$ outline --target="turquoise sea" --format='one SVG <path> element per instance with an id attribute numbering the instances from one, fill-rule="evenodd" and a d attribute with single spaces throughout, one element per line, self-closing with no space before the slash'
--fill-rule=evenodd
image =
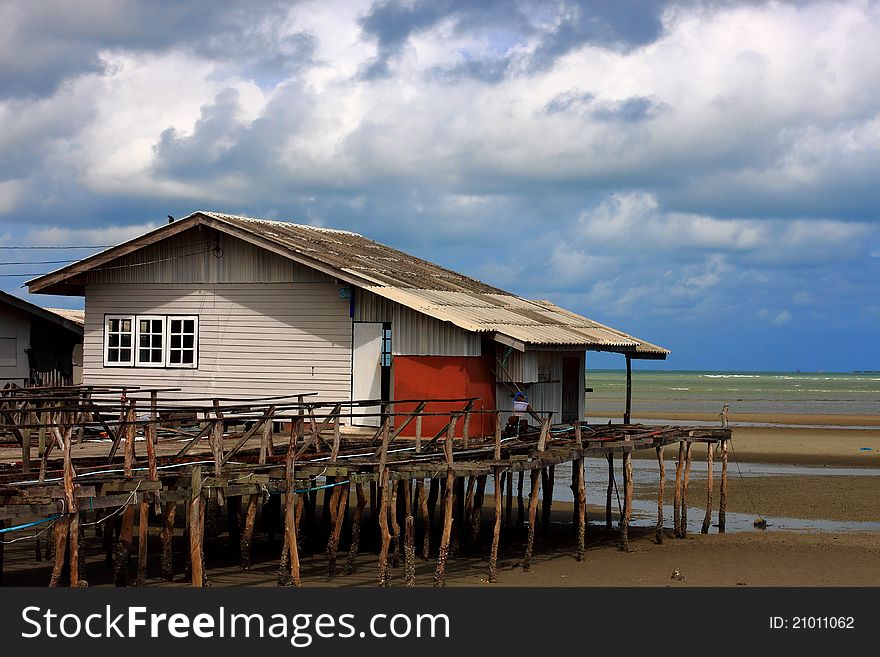
<path id="1" fill-rule="evenodd" d="M 880 372 L 836 373 L 814 372 L 745 372 L 633 370 L 633 414 L 648 417 L 652 411 L 679 413 L 719 413 L 724 403 L 730 404 L 732 413 L 791 414 L 880 414 Z M 586 395 L 587 417 L 616 417 L 622 413 L 625 398 L 626 380 L 624 370 L 586 370 L 586 386 L 594 391 Z"/>

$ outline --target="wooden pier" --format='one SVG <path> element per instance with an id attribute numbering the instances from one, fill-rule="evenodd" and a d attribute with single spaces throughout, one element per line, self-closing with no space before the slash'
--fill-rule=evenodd
<path id="1" fill-rule="evenodd" d="M 252 566 L 251 546 L 258 540 L 256 516 L 260 506 L 264 532 L 284 536 L 279 557 L 279 585 L 302 585 L 300 559 L 305 535 L 311 547 L 323 545 L 329 577 L 346 577 L 356 567 L 359 551 L 377 551 L 376 583 L 416 585 L 415 558 L 437 559 L 433 585 L 444 587 L 448 562 L 455 559 L 462 544 L 479 545 L 483 507 L 492 508 L 494 517 L 487 569 L 489 582 L 497 582 L 499 549 L 515 524 L 527 528 L 522 569 L 533 568 L 536 531 L 546 529 L 553 504 L 554 466 L 571 462 L 576 559 L 584 561 L 587 532 L 584 458 L 607 459 L 609 470 L 605 522 L 611 528 L 614 467 L 619 463 L 623 497 L 618 548 L 628 551 L 633 495 L 632 453 L 638 450 L 654 450 L 658 462 L 657 543 L 663 541 L 664 446 L 679 444 L 679 457 L 675 467 L 674 531 L 677 538 L 686 536 L 692 459 L 705 455 L 709 473 L 702 532 L 708 533 L 713 513 L 712 466 L 716 446 L 722 463 L 718 529 L 724 532 L 727 488 L 727 448 L 731 429 L 673 426 L 553 424 L 552 414 L 530 409 L 524 423 L 510 423 L 501 411 L 478 409 L 475 399 L 320 401 L 307 392 L 261 399 L 180 399 L 173 389 L 81 387 L 5 388 L 0 408 L 0 541 L 33 533 L 37 558 L 52 552 L 53 567 L 49 585 L 87 586 L 83 546 L 87 527 L 98 529 L 117 585 L 146 585 L 149 535 L 161 540 L 161 576 L 167 580 L 184 577 L 195 587 L 211 580 L 204 564 L 205 536 L 218 534 L 221 511 L 225 506 L 228 535 L 244 570 Z M 437 433 L 422 435 L 423 418 L 441 416 L 446 424 Z M 369 524 L 379 539 L 373 546 L 362 541 L 362 529 Z M 173 546 L 182 534 L 188 548 L 176 564 Z M 376 428 L 351 428 L 352 419 L 375 418 Z M 495 427 L 490 435 L 472 434 L 475 425 Z M 492 501 L 485 499 L 488 481 L 492 481 Z M 491 417 L 491 422 L 473 422 L 480 415 Z M 543 498 L 539 528 L 538 497 Z"/>

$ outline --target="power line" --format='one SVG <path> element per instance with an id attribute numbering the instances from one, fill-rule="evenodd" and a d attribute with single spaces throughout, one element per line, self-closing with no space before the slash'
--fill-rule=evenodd
<path id="1" fill-rule="evenodd" d="M 15 250 L 29 250 L 52 249 L 89 249 L 110 248 L 115 245 L 74 245 L 72 246 L 0 246 L 0 249 Z"/>
<path id="2" fill-rule="evenodd" d="M 175 260 L 180 258 L 189 257 L 200 255 L 207 253 L 212 253 L 217 257 L 221 257 L 223 252 L 222 247 L 215 245 L 204 250 L 171 257 L 147 261 L 143 262 L 126 264 L 122 265 L 97 267 L 91 271 L 100 271 L 132 268 Z M 0 274 L 0 277 L 18 277 L 43 276 L 48 272 L 40 272 L 38 273 L 28 273 Z"/>
<path id="3" fill-rule="evenodd" d="M 42 264 L 60 264 L 78 261 L 74 259 L 70 259 L 68 260 L 39 261 L 29 261 L 7 262 L 0 262 L 0 265 L 19 265 Z"/>

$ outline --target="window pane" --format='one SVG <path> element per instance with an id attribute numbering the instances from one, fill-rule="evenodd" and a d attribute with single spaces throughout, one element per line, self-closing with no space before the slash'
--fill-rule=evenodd
<path id="1" fill-rule="evenodd" d="M 108 352 L 108 362 L 119 362 L 119 349 L 110 349 Z"/>
<path id="2" fill-rule="evenodd" d="M 184 335 L 182 339 L 183 341 L 183 346 L 186 348 L 193 348 L 194 344 L 194 335 Z"/>
<path id="3" fill-rule="evenodd" d="M 186 320 L 183 322 L 184 326 L 184 331 L 188 333 L 194 333 L 195 328 L 195 324 L 194 320 Z"/>
<path id="4" fill-rule="evenodd" d="M 127 320 L 122 320 L 121 325 L 122 323 L 122 331 L 126 332 L 130 332 L 131 330 L 131 320 L 125 319 Z"/>
<path id="5" fill-rule="evenodd" d="M 170 338 L 170 346 L 173 348 L 179 348 L 181 345 L 181 336 L 172 334 Z"/>
<path id="6" fill-rule="evenodd" d="M 161 362 L 162 358 L 162 353 L 161 349 L 153 349 L 151 353 L 152 353 L 152 362 L 156 362 L 157 363 Z"/>
<path id="7" fill-rule="evenodd" d="M 120 336 L 120 341 L 121 346 L 126 347 L 130 347 L 132 342 L 132 335 L 127 333 Z"/>
<path id="8" fill-rule="evenodd" d="M 110 334 L 108 341 L 108 346 L 112 348 L 120 346 L 119 345 L 120 338 L 119 334 Z"/>
<path id="9" fill-rule="evenodd" d="M 170 356 L 170 363 L 175 364 L 179 364 L 181 361 L 181 355 L 180 351 L 171 351 Z"/>
<path id="10" fill-rule="evenodd" d="M 131 349 L 120 349 L 119 354 L 120 354 L 119 361 L 122 362 L 130 362 L 132 354 Z"/>
<path id="11" fill-rule="evenodd" d="M 149 347 L 150 345 L 150 336 L 147 334 L 142 334 L 141 336 L 140 334 L 139 346 L 144 347 Z"/>
<path id="12" fill-rule="evenodd" d="M 161 348 L 162 344 L 162 334 L 152 335 L 152 347 L 157 348 Z"/>
<path id="13" fill-rule="evenodd" d="M 181 330 L 182 321 L 180 320 L 171 320 L 171 332 L 174 333 L 179 333 Z"/>
<path id="14" fill-rule="evenodd" d="M 146 320 L 141 320 L 139 324 L 140 324 L 140 329 L 138 329 L 142 332 L 148 332 L 149 330 L 149 322 Z"/>
<path id="15" fill-rule="evenodd" d="M 152 320 L 152 332 L 157 333 L 161 333 L 162 329 L 162 320 L 156 319 L 157 320 Z"/>
<path id="16" fill-rule="evenodd" d="M 182 350 L 182 362 L 188 364 L 194 363 L 194 350 Z"/>
<path id="17" fill-rule="evenodd" d="M 139 354 L 139 358 L 141 362 L 149 362 L 150 355 L 150 351 L 147 349 L 140 349 Z"/>
<path id="18" fill-rule="evenodd" d="M 118 319 L 109 319 L 108 321 L 109 331 L 114 332 L 118 332 L 119 330 L 119 323 L 120 323 Z"/>

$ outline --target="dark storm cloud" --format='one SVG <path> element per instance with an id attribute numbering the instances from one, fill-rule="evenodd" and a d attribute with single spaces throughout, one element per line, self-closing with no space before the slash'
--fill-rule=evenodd
<path id="1" fill-rule="evenodd" d="M 101 50 L 158 51 L 181 47 L 221 61 L 235 60 L 239 66 L 262 76 L 284 76 L 310 58 L 311 44 L 308 35 L 279 37 L 278 33 L 291 3 L 260 1 L 243 4 L 234 0 L 158 0 L 153 2 L 84 0 L 51 0 L 38 2 L 8 3 L 0 8 L 0 17 L 7 25 L 0 38 L 0 99 L 16 96 L 42 97 L 54 92 L 65 79 L 88 73 L 100 73 L 104 68 L 99 56 Z"/>

